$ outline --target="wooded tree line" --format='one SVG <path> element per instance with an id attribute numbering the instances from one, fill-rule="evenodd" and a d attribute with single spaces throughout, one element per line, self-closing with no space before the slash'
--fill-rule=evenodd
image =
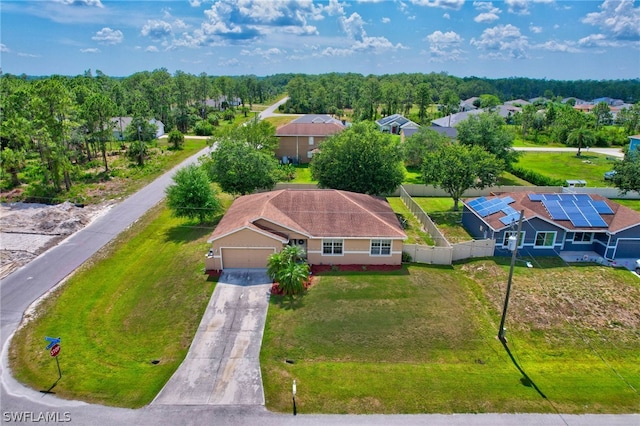
<path id="1" fill-rule="evenodd" d="M 215 77 L 202 73 L 197 76 L 178 71 L 172 75 L 165 69 L 137 73 L 125 78 L 110 77 L 97 70 L 94 75 L 90 70 L 76 77 L 58 76 L 30 78 L 5 74 L 0 76 L 0 137 L 3 178 L 3 189 L 20 184 L 19 173 L 24 170 L 27 160 L 37 161 L 39 166 L 30 169 L 41 182 L 41 194 L 69 191 L 80 168 L 100 159 L 105 173 L 109 172 L 107 151 L 111 149 L 115 129 L 111 119 L 118 117 L 131 117 L 131 123 L 127 128 L 119 129 L 126 140 L 137 142 L 127 145 L 127 153 L 142 167 L 147 151 L 145 142 L 155 138 L 155 126 L 150 119 L 160 120 L 164 125 L 166 133 L 176 128 L 183 133 L 193 131 L 197 124 L 204 123 L 213 127 L 222 119 L 233 120 L 237 111 L 247 114 L 253 103 L 262 102 L 282 92 L 283 87 L 270 87 L 268 81 L 252 76 L 229 77 L 225 76 Z"/>
<path id="2" fill-rule="evenodd" d="M 308 113 L 328 113 L 343 116 L 349 110 L 354 121 L 374 119 L 396 113 L 400 113 L 421 124 L 456 111 L 460 100 L 483 95 L 491 95 L 501 102 L 516 99 L 527 100 L 543 96 L 552 101 L 558 101 L 564 98 L 591 100 L 601 97 L 610 97 L 632 103 L 640 102 L 640 80 L 584 81 L 561 81 L 520 78 L 498 79 L 485 79 L 474 77 L 460 78 L 441 73 L 419 74 L 398 74 L 377 76 L 371 75 L 330 73 L 319 75 L 295 75 L 283 76 L 287 81 L 286 90 L 291 99 L 281 108 L 285 112 Z M 428 110 L 433 103 L 442 106 L 439 110 Z"/>
<path id="3" fill-rule="evenodd" d="M 282 74 L 264 77 L 248 76 L 210 76 L 205 73 L 194 75 L 179 71 L 172 74 L 164 68 L 137 73 L 123 78 L 110 77 L 97 70 L 73 77 L 57 76 L 35 78 L 5 74 L 0 76 L 0 139 L 3 171 L 13 187 L 19 184 L 19 175 L 28 159 L 40 163 L 34 170 L 44 185 L 56 192 L 69 191 L 79 166 L 101 162 L 105 173 L 109 173 L 108 152 L 114 139 L 112 118 L 122 116 L 132 116 L 132 123 L 123 133 L 128 140 L 138 142 L 128 145 L 128 152 L 138 165 L 143 165 L 146 152 L 145 141 L 155 137 L 151 118 L 162 121 L 166 132 L 173 130 L 209 135 L 221 120 L 232 119 L 238 111 L 247 115 L 254 103 L 263 103 L 286 91 L 291 98 L 283 107 L 284 112 L 307 113 L 328 113 L 348 117 L 354 121 L 374 120 L 382 116 L 399 112 L 420 123 L 427 123 L 431 118 L 457 112 L 461 99 L 479 95 L 482 106 L 492 106 L 507 99 L 543 96 L 555 101 L 544 105 L 535 104 L 509 119 L 521 129 L 522 135 L 531 138 L 552 138 L 560 142 L 585 146 L 619 140 L 626 143 L 626 134 L 605 128 L 612 118 L 606 105 L 592 114 L 581 113 L 557 101 L 562 97 L 590 98 L 604 95 L 631 101 L 640 99 L 640 80 L 562 82 L 521 78 L 501 79 L 459 78 L 442 73 L 365 76 L 353 73 L 312 75 Z M 618 114 L 619 123 L 627 135 L 640 130 L 640 108 L 637 104 L 633 109 Z"/>

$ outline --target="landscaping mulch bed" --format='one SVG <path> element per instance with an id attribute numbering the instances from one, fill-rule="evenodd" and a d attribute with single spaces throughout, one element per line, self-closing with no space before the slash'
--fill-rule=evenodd
<path id="1" fill-rule="evenodd" d="M 324 272 L 354 272 L 361 271 L 359 272 L 382 271 L 393 271 L 401 269 L 403 265 L 367 265 L 353 264 L 351 265 L 315 265 L 311 266 L 311 270 L 312 274 L 320 274 Z"/>

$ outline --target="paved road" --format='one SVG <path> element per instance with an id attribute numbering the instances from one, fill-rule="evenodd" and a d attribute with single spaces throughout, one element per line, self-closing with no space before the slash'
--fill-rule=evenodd
<path id="1" fill-rule="evenodd" d="M 514 150 L 519 151 L 544 152 L 572 152 L 577 153 L 577 148 L 569 147 L 514 147 Z M 583 148 L 581 152 L 585 155 L 589 153 L 596 153 L 618 158 L 624 158 L 624 153 L 618 148 L 604 148 L 590 147 L 589 149 Z"/>
<path id="2" fill-rule="evenodd" d="M 271 281 L 264 270 L 225 270 L 220 277 L 185 360 L 155 399 L 153 404 L 172 405 L 250 405 L 263 406 L 265 402 L 260 369 L 259 356 L 267 311 Z"/>

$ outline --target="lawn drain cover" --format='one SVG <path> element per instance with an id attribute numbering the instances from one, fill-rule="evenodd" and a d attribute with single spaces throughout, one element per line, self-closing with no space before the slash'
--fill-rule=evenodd
<path id="1" fill-rule="evenodd" d="M 294 360 L 290 359 L 286 359 L 285 362 L 289 364 L 294 364 L 295 362 Z"/>
<path id="2" fill-rule="evenodd" d="M 152 360 L 151 363 L 155 365 L 159 364 L 160 362 L 160 360 L 154 359 L 156 360 Z"/>

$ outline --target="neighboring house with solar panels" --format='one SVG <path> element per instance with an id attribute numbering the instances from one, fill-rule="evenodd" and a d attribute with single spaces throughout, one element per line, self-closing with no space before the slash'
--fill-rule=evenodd
<path id="1" fill-rule="evenodd" d="M 507 255 L 511 253 L 507 250 L 508 237 L 517 233 L 517 223 L 522 210 L 524 215 L 518 249 L 523 255 L 540 256 L 552 256 L 570 252 L 577 254 L 583 253 L 587 255 L 595 254 L 609 260 L 640 257 L 640 213 L 598 195 L 592 194 L 546 194 L 526 192 L 519 192 L 464 200 L 462 223 L 475 239 L 490 238 L 496 241 L 495 255 Z"/>

